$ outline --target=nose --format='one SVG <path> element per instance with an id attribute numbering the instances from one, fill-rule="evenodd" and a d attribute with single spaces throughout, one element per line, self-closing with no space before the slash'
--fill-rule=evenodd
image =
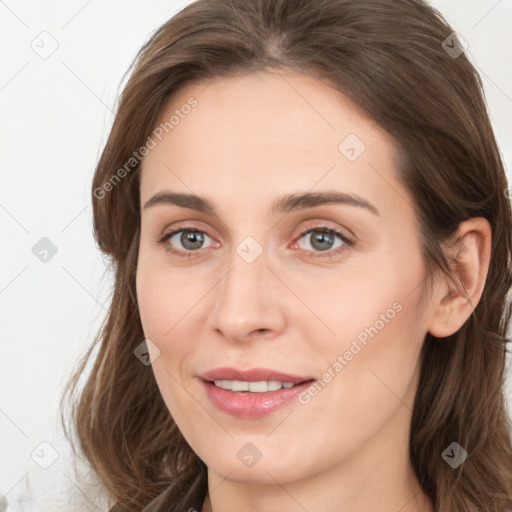
<path id="1" fill-rule="evenodd" d="M 264 252 L 255 261 L 248 263 L 234 251 L 229 269 L 216 287 L 213 299 L 215 303 L 213 313 L 210 317 L 214 329 L 227 340 L 234 343 L 247 342 L 255 338 L 263 338 L 267 339 L 276 336 L 284 330 L 286 321 L 283 285 L 268 266 L 268 262 Z"/>

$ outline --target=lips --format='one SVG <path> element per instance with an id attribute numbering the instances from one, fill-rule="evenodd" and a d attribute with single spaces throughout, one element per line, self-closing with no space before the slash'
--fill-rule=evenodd
<path id="1" fill-rule="evenodd" d="M 299 376 L 263 368 L 256 368 L 249 370 L 237 370 L 239 369 L 224 367 L 226 368 L 218 368 L 204 373 L 199 376 L 205 381 L 212 382 L 215 380 L 233 380 L 250 382 L 267 381 L 291 382 L 295 384 L 304 382 L 315 379 L 311 376 Z"/>
<path id="2" fill-rule="evenodd" d="M 213 405 L 221 411 L 233 416 L 256 419 L 266 416 L 292 403 L 302 391 L 308 388 L 315 379 L 313 377 L 294 375 L 268 369 L 258 368 L 243 371 L 232 368 L 219 368 L 204 373 L 200 376 L 205 393 Z M 214 381 L 235 381 L 249 383 L 267 381 L 293 383 L 293 387 L 284 387 L 280 389 L 255 393 L 248 391 L 235 391 L 216 386 Z"/>

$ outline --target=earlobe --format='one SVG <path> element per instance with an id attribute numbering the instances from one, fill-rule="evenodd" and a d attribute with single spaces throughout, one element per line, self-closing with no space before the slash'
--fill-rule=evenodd
<path id="1" fill-rule="evenodd" d="M 428 331 L 434 336 L 440 338 L 449 336 L 458 331 L 470 316 L 480 300 L 484 289 L 490 262 L 492 233 L 490 223 L 484 218 L 478 217 L 467 220 L 461 223 L 457 231 L 457 236 L 460 240 L 457 253 L 451 266 L 454 273 L 454 280 L 450 280 L 447 276 L 443 276 L 443 280 L 436 284 L 434 311 Z"/>

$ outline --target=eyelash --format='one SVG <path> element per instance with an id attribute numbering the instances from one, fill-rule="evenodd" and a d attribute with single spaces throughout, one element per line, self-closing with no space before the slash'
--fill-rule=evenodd
<path id="1" fill-rule="evenodd" d="M 328 226 L 316 226 L 312 227 L 308 227 L 299 234 L 296 240 L 300 240 L 305 235 L 312 232 L 320 232 L 325 233 L 339 237 L 344 244 L 334 250 L 320 251 L 314 251 L 306 250 L 306 252 L 312 252 L 314 257 L 327 258 L 331 258 L 336 256 L 340 253 L 355 245 L 355 242 L 347 237 L 337 230 Z M 210 236 L 206 232 L 192 226 L 182 226 L 167 233 L 157 242 L 163 244 L 165 250 L 183 258 L 190 258 L 195 251 L 188 251 L 176 250 L 166 243 L 171 237 L 180 232 L 192 232 L 204 234 Z M 324 251 L 327 255 L 322 254 Z"/>

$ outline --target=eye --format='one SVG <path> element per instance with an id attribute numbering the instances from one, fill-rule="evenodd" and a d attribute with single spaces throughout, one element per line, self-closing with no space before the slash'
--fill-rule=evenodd
<path id="1" fill-rule="evenodd" d="M 306 239 L 309 234 L 309 244 L 312 250 L 306 248 L 306 252 L 312 252 L 314 257 L 333 257 L 355 245 L 355 243 L 344 235 L 339 231 L 331 227 L 325 226 L 317 226 L 313 227 L 309 227 L 300 234 L 297 240 Z M 164 245 L 165 250 L 174 254 L 180 257 L 191 257 L 192 253 L 204 248 L 205 237 L 209 239 L 214 243 L 210 246 L 218 246 L 218 243 L 213 240 L 207 233 L 194 227 L 179 227 L 163 235 L 159 242 Z M 181 244 L 181 248 L 175 249 L 177 244 Z M 336 237 L 340 241 L 336 246 Z"/>
<path id="2" fill-rule="evenodd" d="M 326 254 L 314 254 L 315 257 L 331 257 L 336 255 L 350 247 L 355 245 L 353 241 L 349 239 L 339 231 L 333 228 L 325 226 L 316 226 L 318 227 L 309 228 L 302 232 L 298 239 L 299 240 L 305 238 L 313 249 L 311 252 L 320 253 L 328 253 Z M 338 238 L 339 242 L 336 246 L 336 238 Z"/>
<path id="3" fill-rule="evenodd" d="M 212 240 L 205 232 L 194 228 L 186 229 L 188 228 L 179 228 L 165 234 L 158 242 L 164 244 L 165 249 L 180 256 L 190 256 L 190 252 L 193 252 L 203 248 L 202 246 L 204 243 L 206 237 Z M 178 248 L 179 250 L 172 249 L 177 243 L 181 244 L 183 248 Z"/>

